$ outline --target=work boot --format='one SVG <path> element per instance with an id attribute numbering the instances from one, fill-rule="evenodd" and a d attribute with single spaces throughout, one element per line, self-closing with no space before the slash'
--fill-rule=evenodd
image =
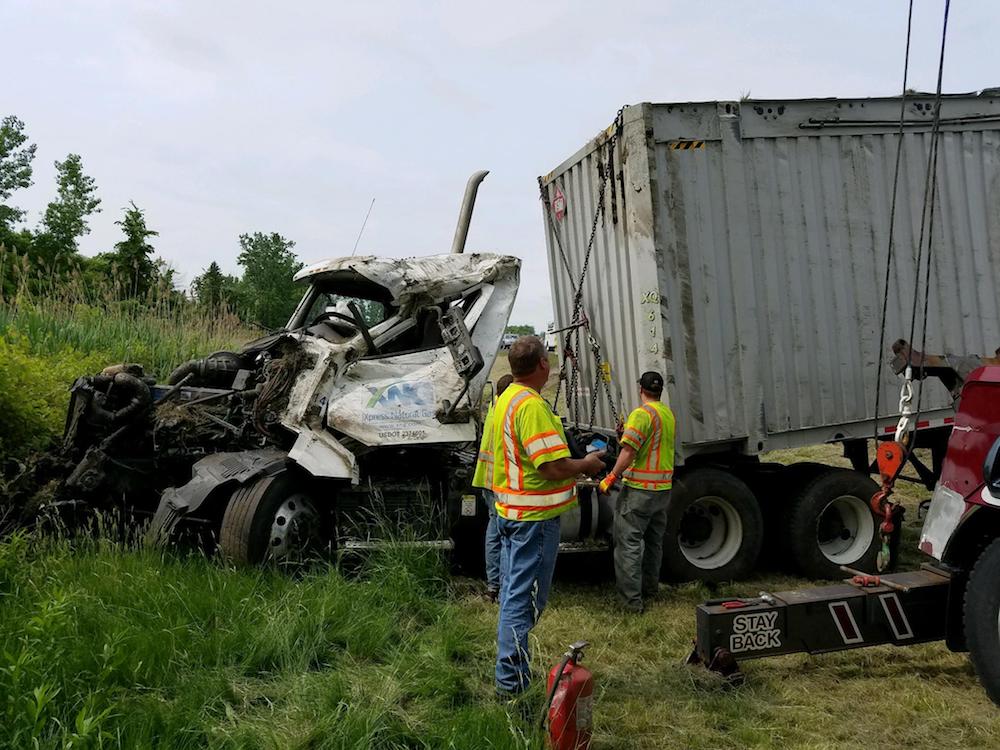
<path id="1" fill-rule="evenodd" d="M 633 604 L 627 604 L 619 600 L 618 605 L 619 610 L 626 613 L 635 615 L 642 614 L 645 610 L 645 603 Z"/>
<path id="2" fill-rule="evenodd" d="M 498 602 L 500 592 L 498 588 L 490 586 L 486 590 L 486 597 L 488 601 L 492 604 L 497 604 Z"/>

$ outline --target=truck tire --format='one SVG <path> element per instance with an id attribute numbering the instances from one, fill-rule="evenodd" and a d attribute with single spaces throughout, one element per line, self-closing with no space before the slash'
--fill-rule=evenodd
<path id="1" fill-rule="evenodd" d="M 763 538 L 763 523 L 760 509 L 753 494 L 744 482 L 725 471 L 705 467 L 685 472 L 682 481 L 676 482 L 668 504 L 661 575 L 665 580 L 680 581 L 698 580 L 710 583 L 717 583 L 745 577 L 753 571 L 761 550 Z"/>
<path id="2" fill-rule="evenodd" d="M 785 542 L 785 519 L 788 514 L 788 508 L 806 484 L 829 467 L 817 463 L 802 462 L 789 465 L 774 463 L 745 464 L 733 466 L 729 471 L 746 483 L 756 499 L 763 518 L 764 532 L 761 557 L 758 561 L 758 567 L 779 568 L 790 553 Z"/>
<path id="3" fill-rule="evenodd" d="M 1000 539 L 993 541 L 982 553 L 977 560 L 970 575 L 964 596 L 964 628 L 971 661 L 983 688 L 994 703 L 1000 705 Z"/>
<path id="4" fill-rule="evenodd" d="M 806 484 L 790 504 L 784 526 L 784 542 L 800 574 L 812 579 L 843 578 L 846 574 L 839 569 L 841 565 L 873 573 L 880 544 L 879 523 L 868 503 L 879 488 L 869 477 L 851 469 L 828 468 Z"/>
<path id="5" fill-rule="evenodd" d="M 274 475 L 262 477 L 235 490 L 225 509 L 220 530 L 220 551 L 225 561 L 236 564 L 253 565 L 267 561 L 282 564 L 301 563 L 309 553 L 318 549 L 322 534 L 322 522 L 312 498 L 296 486 L 295 477 L 286 472 Z"/>

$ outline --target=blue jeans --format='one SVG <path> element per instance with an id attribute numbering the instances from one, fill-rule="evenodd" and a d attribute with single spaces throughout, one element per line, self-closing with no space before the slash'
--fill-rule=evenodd
<path id="1" fill-rule="evenodd" d="M 489 515 L 489 519 L 486 531 L 485 544 L 486 581 L 489 589 L 498 591 L 500 587 L 500 570 L 501 542 L 497 524 L 497 516 L 495 504 L 495 496 L 492 491 L 484 489 L 483 496 L 487 504 Z"/>
<path id="2" fill-rule="evenodd" d="M 498 631 L 498 649 L 495 674 L 497 691 L 515 694 L 527 689 L 530 680 L 530 651 L 528 636 L 546 604 L 556 561 L 560 536 L 560 521 L 558 517 L 544 521 L 514 521 L 498 516 L 497 526 L 501 542 L 501 583 Z"/>

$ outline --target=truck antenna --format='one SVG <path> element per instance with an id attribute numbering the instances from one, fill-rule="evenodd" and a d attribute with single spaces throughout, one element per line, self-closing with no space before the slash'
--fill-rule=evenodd
<path id="1" fill-rule="evenodd" d="M 375 197 L 373 197 L 363 222 L 351 254 L 352 258 L 355 255 L 358 245 L 362 236 L 373 207 L 375 202 Z"/>

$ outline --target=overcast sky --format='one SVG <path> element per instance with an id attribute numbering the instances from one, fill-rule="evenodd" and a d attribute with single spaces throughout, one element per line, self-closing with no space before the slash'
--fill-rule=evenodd
<path id="1" fill-rule="evenodd" d="M 370 202 L 377 199 L 358 253 L 402 256 L 448 252 L 466 179 L 476 169 L 492 170 L 480 192 L 467 248 L 523 257 L 522 282 L 512 321 L 543 327 L 551 318 L 543 228 L 536 181 L 609 123 L 622 103 L 779 97 L 896 95 L 900 90 L 907 4 L 904 0 L 609 3 L 555 0 L 487 2 L 265 2 L 205 0 L 198 2 L 93 2 L 0 0 L 4 53 L 0 113 L 20 116 L 38 147 L 33 188 L 14 194 L 33 227 L 54 192 L 54 161 L 76 151 L 98 186 L 103 208 L 80 245 L 87 255 L 110 249 L 120 236 L 114 222 L 131 199 L 146 212 L 158 253 L 175 267 L 184 286 L 212 260 L 234 273 L 239 232 L 276 231 L 292 239 L 303 262 L 350 253 Z M 969 91 L 1000 85 L 1000 3 L 990 0 L 952 2 L 944 90 Z M 927 92 L 934 89 L 943 0 L 917 0 L 910 85 Z"/>

